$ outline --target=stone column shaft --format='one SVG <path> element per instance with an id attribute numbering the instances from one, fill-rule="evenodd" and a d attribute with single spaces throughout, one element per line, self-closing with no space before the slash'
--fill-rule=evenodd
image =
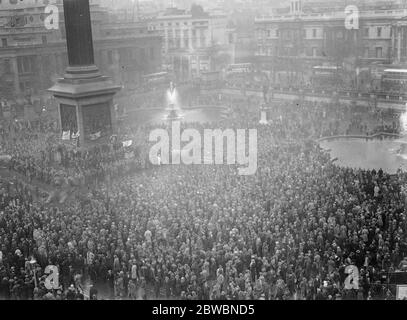
<path id="1" fill-rule="evenodd" d="M 63 0 L 67 45 L 68 53 L 69 66 L 88 66 L 94 64 L 94 54 L 89 4 L 89 0 Z"/>

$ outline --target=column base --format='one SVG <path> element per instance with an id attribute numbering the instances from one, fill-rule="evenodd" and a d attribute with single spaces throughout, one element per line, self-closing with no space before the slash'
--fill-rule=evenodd
<path id="1" fill-rule="evenodd" d="M 59 117 L 60 127 L 67 130 L 71 125 L 67 126 L 66 117 L 63 119 L 64 110 L 71 107 L 76 115 L 76 126 L 72 126 L 79 130 L 79 139 L 81 148 L 87 148 L 108 140 L 112 134 L 117 134 L 117 123 L 116 116 L 113 104 L 113 97 L 121 88 L 121 86 L 115 85 L 110 78 L 102 75 L 95 65 L 82 67 L 68 67 L 63 78 L 59 79 L 55 85 L 48 90 L 58 99 L 59 105 Z M 95 128 L 92 124 L 93 115 L 102 119 L 103 125 Z M 70 124 L 75 123 L 70 120 Z"/>

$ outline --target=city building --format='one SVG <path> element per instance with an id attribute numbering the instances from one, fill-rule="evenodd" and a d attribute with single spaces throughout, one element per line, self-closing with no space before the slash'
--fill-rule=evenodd
<path id="1" fill-rule="evenodd" d="M 347 86 L 369 87 L 375 79 L 371 72 L 379 65 L 386 65 L 399 64 L 406 61 L 407 25 L 404 21 L 407 14 L 403 1 L 389 1 L 385 6 L 383 2 L 367 1 L 330 1 L 317 3 L 313 1 L 292 0 L 284 10 L 282 6 L 270 16 L 260 16 L 255 19 L 257 46 L 255 61 L 259 67 L 268 71 L 271 81 L 277 82 L 281 84 L 306 83 L 312 82 L 313 77 L 318 74 L 330 74 L 335 83 Z M 345 8 L 349 5 L 357 5 L 358 20 L 349 19 L 349 13 L 345 13 Z"/>
<path id="2" fill-rule="evenodd" d="M 166 70 L 174 73 L 177 78 L 183 80 L 199 76 L 202 71 L 215 71 L 220 70 L 229 63 L 233 63 L 235 51 L 235 42 L 236 38 L 234 25 L 230 23 L 226 14 L 218 13 L 214 12 L 210 13 L 203 11 L 202 7 L 194 5 L 189 11 L 175 8 L 169 8 L 154 19 L 150 20 L 150 30 L 157 31 L 163 36 L 163 45 L 162 52 L 164 65 Z"/>
<path id="3" fill-rule="evenodd" d="M 59 11 L 59 28 L 47 30 L 43 21 L 48 17 L 44 10 L 49 1 L 37 0 L 26 0 L 13 5 L 13 1 L 7 0 L 2 2 L 0 10 L 0 95 L 2 99 L 7 99 L 17 104 L 23 104 L 35 100 L 40 100 L 47 96 L 47 90 L 58 78 L 62 76 L 68 63 L 66 45 L 62 0 L 55 1 Z M 123 89 L 120 94 L 125 95 L 132 91 L 142 80 L 143 75 L 161 71 L 162 62 L 161 49 L 162 36 L 148 28 L 148 23 L 141 21 L 122 21 L 108 14 L 108 10 L 100 5 L 98 1 L 90 1 L 95 58 L 95 62 L 103 74 L 110 76 L 117 84 L 122 85 Z"/>

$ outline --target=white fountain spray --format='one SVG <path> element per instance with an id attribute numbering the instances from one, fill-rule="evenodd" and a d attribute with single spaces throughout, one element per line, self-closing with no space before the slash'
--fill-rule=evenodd
<path id="1" fill-rule="evenodd" d="M 170 106 L 174 106 L 176 109 L 178 106 L 178 93 L 176 88 L 172 81 L 169 88 L 167 91 L 167 105 Z"/>
<path id="2" fill-rule="evenodd" d="M 182 118 L 182 116 L 179 111 L 180 111 L 178 95 L 178 92 L 173 82 L 170 82 L 170 86 L 168 90 L 167 91 L 167 106 L 166 110 L 168 113 L 166 117 L 166 120 L 171 120 L 169 121 L 176 120 Z"/>

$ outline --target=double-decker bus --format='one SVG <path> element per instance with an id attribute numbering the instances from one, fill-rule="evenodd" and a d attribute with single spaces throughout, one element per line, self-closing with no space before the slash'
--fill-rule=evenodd
<path id="1" fill-rule="evenodd" d="M 254 69 L 253 64 L 251 63 L 241 63 L 237 64 L 230 64 L 226 69 L 226 75 L 235 74 L 249 73 L 253 71 Z"/>
<path id="2" fill-rule="evenodd" d="M 201 76 L 195 80 L 196 82 L 194 83 L 199 84 L 200 88 L 207 89 L 213 89 L 219 87 L 219 86 L 221 82 L 221 75 L 219 71 L 203 71 L 202 73 L 201 71 Z"/>
<path id="3" fill-rule="evenodd" d="M 382 75 L 381 80 L 381 89 L 382 91 L 391 92 L 403 92 L 407 90 L 407 69 L 385 69 Z"/>
<path id="4" fill-rule="evenodd" d="M 143 77 L 143 87 L 147 89 L 152 89 L 163 88 L 170 85 L 168 84 L 173 80 L 171 76 L 168 72 L 160 72 L 158 73 L 151 74 L 145 75 Z"/>
<path id="5" fill-rule="evenodd" d="M 331 66 L 314 66 L 312 69 L 312 74 L 311 79 L 313 87 L 324 87 L 322 88 L 331 87 L 335 87 L 343 85 L 342 72 L 342 66 L 335 66 L 329 65 Z"/>

